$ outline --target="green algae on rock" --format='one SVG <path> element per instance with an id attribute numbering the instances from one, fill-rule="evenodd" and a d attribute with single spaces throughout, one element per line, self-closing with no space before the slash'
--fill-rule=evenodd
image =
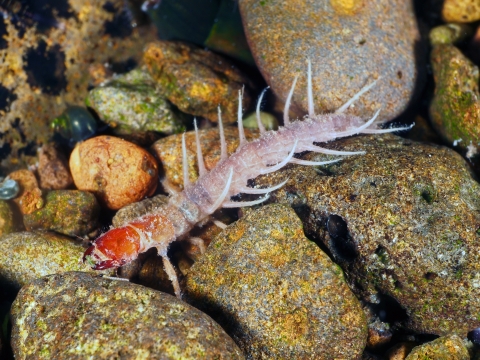
<path id="1" fill-rule="evenodd" d="M 382 107 L 379 117 L 380 122 L 390 120 L 404 111 L 413 94 L 414 86 L 423 67 L 416 65 L 416 59 L 423 58 L 418 52 L 423 47 L 418 45 L 420 39 L 412 3 L 402 0 L 347 1 L 343 0 L 294 1 L 272 0 L 265 1 L 251 0 L 240 0 L 239 4 L 247 38 L 257 66 L 276 95 L 285 102 L 295 76 L 299 76 L 291 105 L 306 114 L 308 109 L 307 100 L 307 58 L 312 61 L 313 92 L 316 114 L 334 111 L 346 102 L 364 86 L 378 78 L 376 85 L 360 98 L 348 112 L 369 119 L 376 108 Z"/>
<path id="2" fill-rule="evenodd" d="M 179 42 L 157 41 L 147 45 L 144 55 L 144 61 L 149 72 L 156 82 L 160 91 L 175 105 L 183 112 L 197 116 L 202 116 L 213 122 L 217 122 L 217 109 L 219 105 L 222 110 L 222 120 L 226 123 L 235 123 L 237 116 L 238 92 L 243 89 L 243 107 L 248 108 L 251 102 L 250 89 L 251 83 L 248 78 L 244 75 L 227 59 L 212 52 Z"/>
<path id="3" fill-rule="evenodd" d="M 94 109 L 102 120 L 112 126 L 115 134 L 130 134 L 140 132 L 153 131 L 168 134 L 179 132 L 184 128 L 183 121 L 185 117 L 177 110 L 173 108 L 171 103 L 163 96 L 148 73 L 143 69 L 136 69 L 126 74 L 118 76 L 107 83 L 93 89 L 89 93 L 86 100 L 86 104 Z"/>
<path id="4" fill-rule="evenodd" d="M 435 27 L 430 30 L 429 37 L 430 43 L 432 46 L 444 44 L 453 44 L 460 43 L 468 37 L 472 35 L 473 29 L 469 26 L 464 24 L 450 23 Z"/>
<path id="5" fill-rule="evenodd" d="M 205 314 L 170 295 L 124 281 L 117 281 L 79 272 L 70 272 L 41 278 L 22 288 L 12 307 L 12 346 L 15 358 L 22 359 L 34 356 L 38 359 L 83 359 L 87 357 L 99 359 L 124 358 L 149 359 L 244 359 L 241 351 L 221 327 Z"/>
<path id="6" fill-rule="evenodd" d="M 388 295 L 401 305 L 395 310 L 399 325 L 411 331 L 442 335 L 453 333 L 464 336 L 471 330 L 480 326 L 480 271 L 479 232 L 480 186 L 472 177 L 468 166 L 459 154 L 448 148 L 419 143 L 386 134 L 373 136 L 359 136 L 321 145 L 330 149 L 352 151 L 366 150 L 366 155 L 345 158 L 340 162 L 324 167 L 291 166 L 255 180 L 255 186 L 267 187 L 290 179 L 284 187 L 272 193 L 271 200 L 291 204 L 303 221 L 307 235 L 325 244 L 338 264 L 342 267 L 353 290 L 366 301 Z M 315 161 L 325 160 L 325 155 L 307 154 L 304 159 Z"/>
<path id="7" fill-rule="evenodd" d="M 98 224 L 98 216 L 100 212 L 100 206 L 97 200 L 93 194 L 87 191 L 71 190 L 52 190 L 46 194 L 44 207 L 32 213 L 24 215 L 24 223 L 27 230 L 48 230 L 71 236 L 84 236 L 97 228 Z"/>
<path id="8" fill-rule="evenodd" d="M 300 221 L 291 208 L 284 205 L 275 204 L 266 206 L 250 212 L 225 230 L 211 243 L 203 257 L 195 263 L 187 274 L 185 296 L 188 301 L 213 316 L 234 338 L 250 359 L 278 359 L 335 358 L 356 359 L 360 357 L 365 345 L 367 334 L 365 315 L 359 303 L 344 281 L 342 272 L 317 245 L 305 238 Z"/>
<path id="9" fill-rule="evenodd" d="M 74 241 L 69 238 L 55 233 L 45 232 L 18 232 L 0 236 L 0 246 L 2 250 L 0 253 L 0 282 L 5 282 L 15 289 L 19 289 L 26 284 L 42 276 L 69 271 L 81 271 L 94 272 L 91 268 L 80 261 L 85 250 L 81 243 Z M 112 274 L 112 271 L 103 271 L 102 274 Z"/>
<path id="10" fill-rule="evenodd" d="M 452 45 L 438 45 L 433 47 L 431 55 L 431 61 L 435 83 L 435 94 L 430 106 L 430 113 L 432 125 L 449 144 L 455 143 L 463 148 L 471 147 L 472 155 L 476 153 L 480 139 L 479 69 L 456 48 Z"/>
<path id="11" fill-rule="evenodd" d="M 413 348 L 405 360 L 470 360 L 470 355 L 462 339 L 456 335 L 442 337 L 422 345 Z"/>

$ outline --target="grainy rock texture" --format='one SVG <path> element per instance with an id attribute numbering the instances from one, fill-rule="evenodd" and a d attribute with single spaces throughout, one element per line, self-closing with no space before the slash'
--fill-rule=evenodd
<path id="1" fill-rule="evenodd" d="M 59 190 L 67 188 L 73 184 L 73 180 L 68 166 L 68 162 L 64 154 L 58 149 L 55 146 L 47 144 L 40 148 L 38 154 L 38 171 L 40 186 L 43 189 L 50 189 Z"/>
<path id="2" fill-rule="evenodd" d="M 0 241 L 0 273 L 0 281 L 5 282 L 11 285 L 16 289 L 19 289 L 26 284 L 38 278 L 46 275 L 70 271 L 94 271 L 80 261 L 82 257 L 85 249 L 80 242 L 76 241 L 64 236 L 53 233 L 45 232 L 19 232 L 1 236 Z M 104 271 L 103 274 L 111 274 L 112 271 Z"/>
<path id="3" fill-rule="evenodd" d="M 166 138 L 160 139 L 152 145 L 152 151 L 162 164 L 166 179 L 170 182 L 170 184 L 183 189 L 183 177 L 182 162 L 178 160 L 182 158 L 182 135 L 173 135 Z M 211 128 L 209 129 L 199 130 L 202 152 L 207 170 L 211 170 L 217 163 L 220 159 L 220 138 L 218 128 Z M 187 159 L 189 167 L 189 177 L 192 182 L 198 178 L 197 155 L 196 147 L 195 132 L 191 131 L 185 133 L 185 137 L 187 152 Z M 225 127 L 224 132 L 227 145 L 227 152 L 229 156 L 236 150 L 239 145 L 238 129 L 235 127 Z M 247 140 L 255 139 L 259 134 L 255 131 L 245 129 L 245 133 Z"/>
<path id="4" fill-rule="evenodd" d="M 442 16 L 446 22 L 457 22 L 464 23 L 473 22 L 480 19 L 480 2 L 477 0 L 447 0 L 443 1 Z"/>
<path id="5" fill-rule="evenodd" d="M 307 233 L 312 238 L 324 243 L 337 263 L 341 265 L 352 287 L 368 301 L 375 298 L 381 301 L 383 294 L 395 299 L 390 304 L 391 315 L 409 329 L 418 332 L 443 335 L 455 332 L 463 337 L 471 330 L 480 326 L 480 268 L 479 233 L 480 185 L 472 178 L 467 165 L 461 156 L 448 148 L 418 143 L 391 135 L 352 137 L 323 145 L 338 150 L 365 150 L 367 155 L 346 157 L 340 162 L 324 167 L 291 166 L 255 180 L 256 186 L 269 186 L 290 179 L 284 187 L 272 194 L 271 200 L 290 203 L 302 219 Z M 324 156 L 309 154 L 304 159 L 321 160 Z M 405 311 L 393 307 L 396 300 Z"/>
<path id="6" fill-rule="evenodd" d="M 24 216 L 24 223 L 27 230 L 49 230 L 71 236 L 84 236 L 94 230 L 98 225 L 98 218 L 100 211 L 100 206 L 94 195 L 90 192 L 75 190 L 51 190 L 45 197 L 45 204 L 43 208 L 33 212 Z"/>
<path id="7" fill-rule="evenodd" d="M 78 272 L 47 276 L 37 280 L 22 289 L 12 307 L 12 346 L 16 359 L 25 359 L 34 356 L 38 359 L 84 359 L 90 357 L 97 359 L 125 358 L 132 359 L 243 359 L 242 353 L 221 327 L 205 314 L 172 296 L 123 281 L 116 281 Z"/>
<path id="8" fill-rule="evenodd" d="M 11 207 L 8 201 L 0 200 L 0 236 L 11 233 L 15 230 L 14 217 L 14 215 Z"/>
<path id="9" fill-rule="evenodd" d="M 301 222 L 290 207 L 276 204 L 252 211 L 222 232 L 210 245 L 206 253 L 189 271 L 186 282 L 186 299 L 214 317 L 233 337 L 250 359 L 327 359 L 332 358 L 359 359 L 365 345 L 367 333 L 365 315 L 359 303 L 344 281 L 342 272 L 317 245 L 305 238 Z"/>
<path id="10" fill-rule="evenodd" d="M 441 337 L 435 340 L 414 348 L 404 360 L 469 360 L 470 356 L 468 351 L 460 337 L 454 335 L 450 336 Z"/>
<path id="11" fill-rule="evenodd" d="M 38 186 L 38 182 L 34 174 L 30 171 L 26 169 L 22 169 L 13 172 L 9 174 L 9 178 L 16 181 L 19 185 L 20 189 L 19 195 L 12 200 L 17 205 L 19 209 L 22 214 L 27 214 L 31 213 L 36 210 L 40 209 L 44 204 L 42 196 L 42 192 Z"/>
<path id="12" fill-rule="evenodd" d="M 464 148 L 472 144 L 474 151 L 478 151 L 480 139 L 480 130 L 479 69 L 453 45 L 438 45 L 433 48 L 431 55 L 431 60 L 435 84 L 435 93 L 430 106 L 431 121 L 433 126 L 450 145 L 457 139 L 457 145 Z"/>
<path id="13" fill-rule="evenodd" d="M 159 41 L 148 44 L 145 50 L 144 61 L 150 73 L 167 99 L 185 113 L 204 117 L 217 123 L 217 109 L 219 105 L 222 110 L 222 118 L 225 123 L 233 123 L 237 120 L 238 91 L 243 89 L 243 107 L 248 108 L 251 102 L 250 89 L 250 81 L 227 59 L 212 52 L 179 42 Z"/>
<path id="14" fill-rule="evenodd" d="M 335 110 L 348 100 L 364 86 L 379 78 L 374 88 L 360 98 L 350 113 L 366 118 L 371 117 L 374 109 L 383 108 L 378 121 L 388 121 L 402 112 L 411 98 L 417 76 L 416 61 L 416 46 L 419 41 L 419 35 L 411 2 L 400 0 L 349 1 L 335 0 L 307 0 L 291 1 L 271 0 L 267 1 L 241 0 L 239 3 L 247 38 L 257 65 L 268 83 L 277 96 L 285 100 L 295 76 L 299 76 L 292 103 L 303 113 L 307 113 L 307 59 L 312 60 L 313 90 L 316 113 L 329 112 Z"/>
<path id="15" fill-rule="evenodd" d="M 111 209 L 119 209 L 126 205 L 142 199 L 146 196 L 152 195 L 156 188 L 158 180 L 158 169 L 156 161 L 151 154 L 144 149 L 130 142 L 111 136 L 99 136 L 81 143 L 75 147 L 70 157 L 70 166 L 75 184 L 78 189 L 93 192 L 104 205 Z"/>

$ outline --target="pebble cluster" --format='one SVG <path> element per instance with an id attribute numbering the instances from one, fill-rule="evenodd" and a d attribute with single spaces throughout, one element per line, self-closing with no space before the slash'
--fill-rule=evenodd
<path id="1" fill-rule="evenodd" d="M 480 160 L 480 110 L 479 95 L 480 5 L 467 0 L 412 2 L 395 0 L 349 1 L 338 0 L 266 1 L 239 0 L 238 9 L 244 25 L 232 32 L 245 35 L 257 68 L 237 60 L 251 58 L 225 44 L 234 60 L 186 42 L 159 40 L 140 9 L 120 1 L 102 1 L 95 5 L 81 0 L 65 0 L 63 6 L 22 17 L 10 4 L 0 4 L 0 113 L 4 120 L 0 132 L 0 359 L 126 358 L 131 359 L 359 359 L 363 360 L 480 359 Z M 197 120 L 206 170 L 212 170 L 220 160 L 219 110 L 223 120 L 228 155 L 240 144 L 236 125 L 238 97 L 241 92 L 246 140 L 260 136 L 255 121 L 255 98 L 267 82 L 270 88 L 259 112 L 266 127 L 276 129 L 282 124 L 284 103 L 297 76 L 289 117 L 299 120 L 307 113 L 307 60 L 311 61 L 315 112 L 334 112 L 365 85 L 377 81 L 347 112 L 368 119 L 380 106 L 379 127 L 416 123 L 410 133 L 355 136 L 319 145 L 332 150 L 367 152 L 323 167 L 291 165 L 249 181 L 250 187 L 265 188 L 287 181 L 266 203 L 250 208 L 220 210 L 213 215 L 228 227 L 200 223 L 190 235 L 205 240 L 206 251 L 188 241 L 173 242 L 168 253 L 181 284 L 182 299 L 176 298 L 160 257 L 154 248 L 119 269 L 95 271 L 81 261 L 85 250 L 102 232 L 154 211 L 168 200 L 168 190 L 183 190 L 182 137 L 184 133 L 189 180 L 195 181 L 199 175 L 193 118 Z M 29 64 L 35 60 L 52 66 L 53 83 L 47 86 Z M 333 156 L 307 152 L 295 156 L 310 161 L 332 160 Z M 161 8 L 173 17 L 180 7 L 163 0 Z M 255 200 L 254 195 L 238 194 L 235 201 Z M 420 34 L 418 16 L 430 32 Z M 214 24 L 226 25 L 220 17 Z"/>

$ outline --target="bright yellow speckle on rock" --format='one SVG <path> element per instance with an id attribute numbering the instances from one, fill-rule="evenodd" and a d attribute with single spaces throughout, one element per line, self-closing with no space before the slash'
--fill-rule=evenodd
<path id="1" fill-rule="evenodd" d="M 352 15 L 358 12 L 364 5 L 364 1 L 362 0 L 330 0 L 330 3 L 333 8 L 338 14 L 343 15 Z"/>

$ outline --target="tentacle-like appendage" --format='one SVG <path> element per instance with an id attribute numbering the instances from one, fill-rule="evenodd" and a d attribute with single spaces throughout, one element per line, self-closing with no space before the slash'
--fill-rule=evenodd
<path id="1" fill-rule="evenodd" d="M 205 166 L 203 156 L 201 149 L 201 147 L 199 135 L 196 118 L 194 120 L 194 125 L 196 140 L 197 160 L 199 172 L 199 176 L 202 176 L 207 172 Z"/>
<path id="2" fill-rule="evenodd" d="M 262 92 L 258 100 L 256 110 L 256 115 L 257 125 L 261 134 L 265 133 L 265 128 L 261 120 L 260 111 L 261 104 L 265 93 L 269 88 L 269 86 L 267 86 Z"/>
<path id="3" fill-rule="evenodd" d="M 212 206 L 209 208 L 208 213 L 212 213 L 220 207 L 224 201 L 227 195 L 232 182 L 233 173 L 233 169 L 231 167 L 229 174 L 229 176 L 227 180 L 226 185 L 224 189 L 221 194 Z"/>
<path id="4" fill-rule="evenodd" d="M 186 240 L 199 248 L 201 254 L 204 254 L 206 250 L 205 244 L 204 240 L 198 237 L 190 237 Z"/>
<path id="5" fill-rule="evenodd" d="M 183 182 L 184 188 L 185 188 L 190 185 L 190 183 L 188 171 L 188 163 L 186 147 L 185 138 L 185 133 L 183 133 L 182 138 L 182 157 L 183 177 Z"/>
<path id="6" fill-rule="evenodd" d="M 299 75 L 295 76 L 292 86 L 286 100 L 284 110 L 283 118 L 284 122 L 284 126 L 290 125 L 289 112 L 291 100 L 293 95 L 297 80 L 298 80 L 298 76 Z"/>
<path id="7" fill-rule="evenodd" d="M 335 135 L 337 138 L 350 136 L 355 135 L 360 133 L 365 129 L 372 125 L 378 116 L 381 110 L 380 108 L 369 121 L 359 127 L 344 131 L 335 133 Z"/>
<path id="8" fill-rule="evenodd" d="M 227 149 L 224 131 L 223 128 L 223 124 L 221 116 L 221 109 L 219 105 L 218 108 L 218 123 L 220 139 L 221 148 L 221 152 L 220 161 L 226 160 L 228 158 Z"/>
<path id="9" fill-rule="evenodd" d="M 343 113 L 343 112 L 357 100 L 366 92 L 370 90 L 377 82 L 380 78 L 379 78 L 373 82 L 372 83 L 365 86 L 343 105 L 338 109 L 334 112 L 337 114 Z"/>
<path id="10" fill-rule="evenodd" d="M 223 208 L 227 208 L 246 207 L 253 206 L 264 202 L 265 201 L 270 197 L 270 194 L 266 194 L 265 196 L 259 199 L 253 201 L 237 202 L 227 202 L 222 205 Z"/>
<path id="11" fill-rule="evenodd" d="M 218 227 L 222 229 L 222 230 L 227 228 L 227 224 L 224 223 L 218 220 L 215 219 L 211 221 Z"/>
<path id="12" fill-rule="evenodd" d="M 416 124 L 412 124 L 412 125 L 404 127 L 393 128 L 385 129 L 365 129 L 361 131 L 361 133 L 370 134 L 379 134 L 390 133 L 400 131 L 407 131 L 412 129 L 412 127 Z"/>
<path id="13" fill-rule="evenodd" d="M 316 162 L 314 161 L 305 160 L 293 158 L 288 162 L 300 165 L 313 166 L 318 166 L 325 165 L 337 162 L 342 160 L 342 158 L 334 159 L 335 160 L 321 161 Z"/>
<path id="14" fill-rule="evenodd" d="M 347 156 L 358 155 L 363 155 L 367 152 L 363 151 L 358 151 L 354 152 L 348 151 L 344 151 L 334 150 L 328 149 L 313 145 L 308 145 L 310 146 L 304 146 L 303 145 L 302 150 L 309 151 L 311 151 L 324 154 L 333 155 Z"/>
<path id="15" fill-rule="evenodd" d="M 247 187 L 241 188 L 239 192 L 247 194 L 264 194 L 269 193 L 278 189 L 282 187 L 287 183 L 289 179 L 286 179 L 286 180 L 274 186 L 267 188 L 262 189 L 250 188 Z"/>
<path id="16" fill-rule="evenodd" d="M 259 174 L 263 174 L 262 175 L 277 171 L 278 170 L 288 164 L 291 159 L 292 159 L 295 152 L 296 147 L 298 143 L 298 139 L 296 139 L 294 145 L 292 149 L 288 155 L 284 160 L 277 164 L 263 169 L 259 171 Z"/>
<path id="17" fill-rule="evenodd" d="M 310 118 L 313 118 L 315 114 L 314 111 L 313 95 L 312 74 L 311 67 L 311 63 L 310 59 L 307 60 L 308 64 L 307 82 L 308 106 L 308 113 Z"/>
<path id="18" fill-rule="evenodd" d="M 179 283 L 178 278 L 173 266 L 170 261 L 166 255 L 162 255 L 163 262 L 165 271 L 168 275 L 169 279 L 172 283 L 174 290 L 175 294 L 177 298 L 181 299 L 181 289 Z"/>
<path id="19" fill-rule="evenodd" d="M 242 115 L 243 117 L 242 110 L 242 93 L 239 89 L 239 100 L 238 107 L 237 120 L 238 124 L 239 140 L 239 146 L 241 146 L 247 142 L 245 136 Z"/>

